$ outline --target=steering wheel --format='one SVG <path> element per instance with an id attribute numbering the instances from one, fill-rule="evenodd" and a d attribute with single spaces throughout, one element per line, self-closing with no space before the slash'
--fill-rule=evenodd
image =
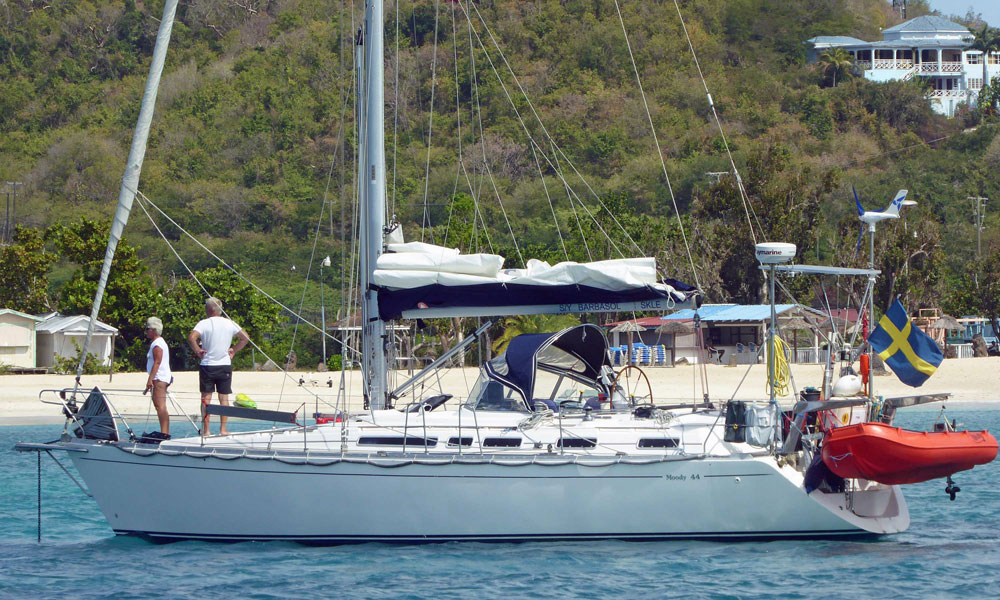
<path id="1" fill-rule="evenodd" d="M 625 396 L 632 405 L 645 404 L 653 404 L 653 398 L 651 385 L 647 376 L 640 367 L 633 365 L 628 365 L 619 370 L 615 376 L 612 386 L 612 390 L 616 389 L 620 386 Z"/>

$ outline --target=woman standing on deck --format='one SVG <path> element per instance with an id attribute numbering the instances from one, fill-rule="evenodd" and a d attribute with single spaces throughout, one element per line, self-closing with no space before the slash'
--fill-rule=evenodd
<path id="1" fill-rule="evenodd" d="M 168 347 L 165 341 L 161 336 L 163 327 L 162 321 L 156 317 L 150 317 L 146 322 L 145 332 L 146 336 L 151 342 L 149 351 L 147 355 L 147 367 L 148 377 L 144 393 L 152 390 L 152 401 L 158 417 L 160 432 L 155 432 L 148 437 L 170 439 L 169 428 L 169 416 L 166 406 L 166 390 L 172 379 L 169 363 Z"/>

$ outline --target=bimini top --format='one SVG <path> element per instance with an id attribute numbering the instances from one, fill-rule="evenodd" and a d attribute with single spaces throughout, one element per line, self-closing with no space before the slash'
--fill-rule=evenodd
<path id="1" fill-rule="evenodd" d="M 584 263 L 564 262 L 553 265 L 537 260 L 529 260 L 525 269 L 502 269 L 504 258 L 489 254 L 461 254 L 458 250 L 416 242 L 388 245 L 388 252 L 379 257 L 372 281 L 378 291 L 379 314 L 382 319 L 582 313 L 593 312 L 670 311 L 693 305 L 698 296 L 694 287 L 671 279 L 658 281 L 654 258 L 631 258 Z"/>
<path id="2" fill-rule="evenodd" d="M 600 327 L 592 324 L 581 324 L 556 333 L 522 334 L 512 340 L 503 354 L 484 364 L 487 377 L 515 390 L 529 406 L 533 395 L 536 371 L 542 370 L 569 378 L 589 386 L 607 391 L 599 376 L 604 365 L 610 365 L 607 341 Z"/>

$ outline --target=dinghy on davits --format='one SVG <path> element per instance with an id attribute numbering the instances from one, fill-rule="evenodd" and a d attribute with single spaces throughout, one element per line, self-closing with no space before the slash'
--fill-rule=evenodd
<path id="1" fill-rule="evenodd" d="M 987 431 L 964 431 L 914 432 L 876 422 L 869 422 L 831 429 L 825 434 L 822 454 L 824 463 L 837 475 L 846 479 L 864 479 L 890 485 L 911 484 L 948 476 L 993 461 L 998 453 L 998 441 Z"/>

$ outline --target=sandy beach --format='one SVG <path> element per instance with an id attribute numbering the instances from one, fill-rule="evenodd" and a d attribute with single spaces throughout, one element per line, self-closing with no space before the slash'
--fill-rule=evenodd
<path id="1" fill-rule="evenodd" d="M 236 372 L 234 376 L 234 393 L 241 392 L 251 397 L 260 407 L 288 411 L 300 410 L 311 416 L 313 412 L 335 412 L 341 381 L 341 373 L 314 373 Z M 993 403 L 1000 399 L 1000 357 L 947 359 L 923 387 L 914 389 L 904 385 L 892 374 L 877 376 L 874 381 L 876 394 L 888 397 L 951 392 L 950 403 L 972 404 Z M 74 377 L 70 375 L 0 375 L 0 426 L 63 422 L 58 404 L 43 403 L 40 398 L 56 403 L 56 390 L 74 387 Z M 148 394 L 142 395 L 146 373 L 120 373 L 113 376 L 84 376 L 80 384 L 87 389 L 98 386 L 110 395 L 116 408 L 128 418 L 156 424 Z M 759 399 L 765 397 L 766 368 L 763 364 L 750 367 L 708 364 L 707 371 L 709 397 L 713 399 Z M 689 365 L 672 367 L 645 367 L 656 403 L 670 403 L 701 400 L 701 368 Z M 196 415 L 199 411 L 197 371 L 177 372 L 171 390 L 177 404 L 169 407 L 174 418 L 185 419 L 181 414 Z M 478 375 L 478 368 L 446 370 L 441 377 L 425 381 L 420 398 L 435 394 L 440 389 L 457 397 L 466 395 Z M 819 386 L 822 380 L 822 368 L 818 365 L 792 365 L 792 374 L 796 388 Z M 343 384 L 347 392 L 348 410 L 354 411 L 362 409 L 361 382 L 359 371 L 347 372 Z M 396 376 L 396 386 L 407 380 L 408 374 L 400 371 Z M 782 400 L 783 405 L 792 403 L 790 395 Z M 458 403 L 453 399 L 448 406 L 453 408 Z"/>

